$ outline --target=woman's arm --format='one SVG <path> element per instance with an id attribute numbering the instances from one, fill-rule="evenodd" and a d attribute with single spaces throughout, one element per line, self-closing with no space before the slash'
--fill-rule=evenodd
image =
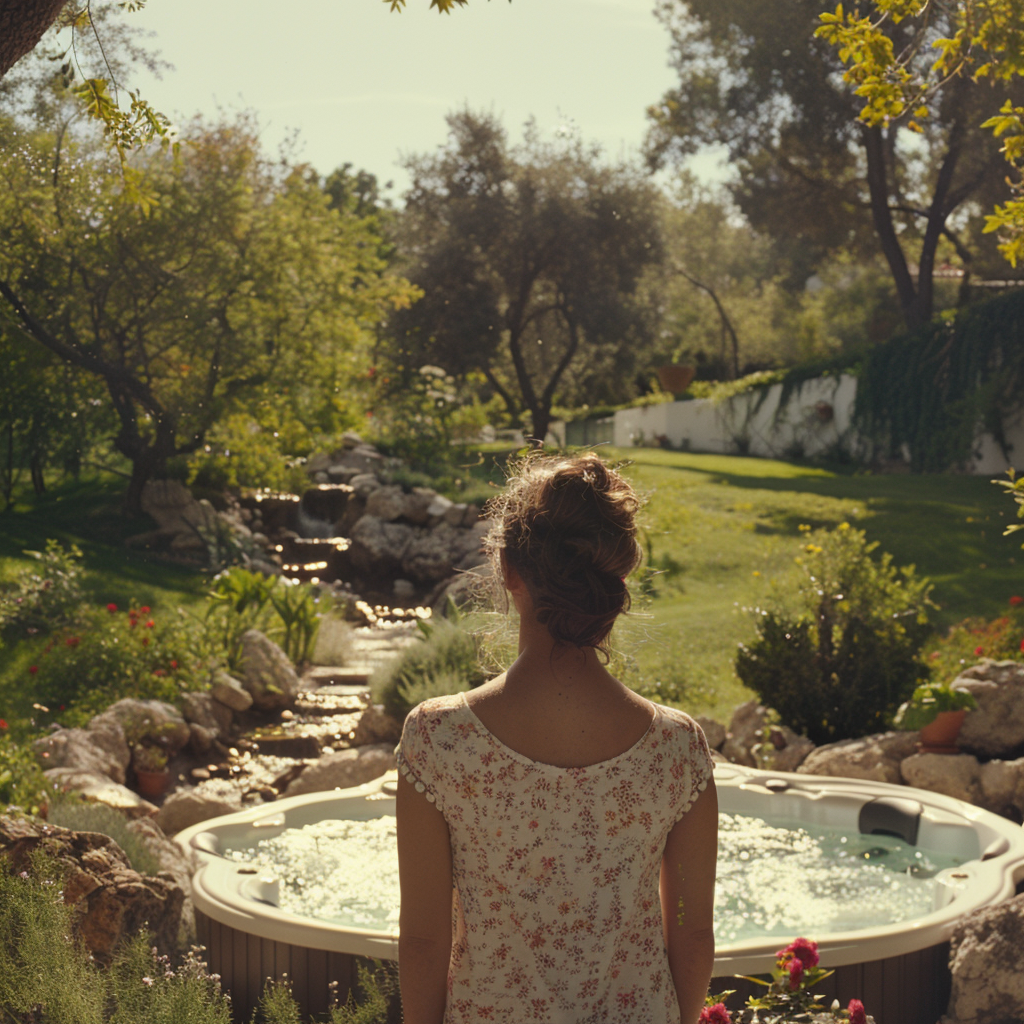
<path id="1" fill-rule="evenodd" d="M 714 964 L 713 907 L 717 852 L 718 804 L 713 777 L 704 791 L 670 831 L 662 861 L 660 890 L 665 941 L 683 1024 L 695 1024 L 703 1006 Z"/>
<path id="2" fill-rule="evenodd" d="M 399 972 L 404 1024 L 442 1024 L 447 996 L 447 982 L 452 940 L 452 863 L 449 831 L 442 812 L 400 774 L 396 801 L 397 835 L 401 895 L 399 951 Z"/>

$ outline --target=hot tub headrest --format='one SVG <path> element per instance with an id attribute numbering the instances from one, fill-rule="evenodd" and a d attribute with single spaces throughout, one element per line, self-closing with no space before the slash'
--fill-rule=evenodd
<path id="1" fill-rule="evenodd" d="M 924 809 L 922 804 L 912 799 L 889 797 L 878 797 L 866 802 L 861 808 L 858 823 L 859 831 L 863 834 L 885 834 L 901 838 L 910 845 L 916 845 L 921 816 Z"/>

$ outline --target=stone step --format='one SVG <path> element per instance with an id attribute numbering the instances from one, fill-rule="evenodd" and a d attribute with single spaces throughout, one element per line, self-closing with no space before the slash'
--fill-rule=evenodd
<path id="1" fill-rule="evenodd" d="M 315 666 L 307 671 L 302 678 L 303 689 L 316 691 L 326 686 L 336 686 L 340 685 L 365 687 L 373 670 L 373 666 L 364 663 L 347 666 Z"/>

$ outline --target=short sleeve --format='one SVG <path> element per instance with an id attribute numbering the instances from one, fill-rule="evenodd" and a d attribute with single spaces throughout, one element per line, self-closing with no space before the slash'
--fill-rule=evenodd
<path id="1" fill-rule="evenodd" d="M 691 739 L 691 777 L 692 781 L 690 801 L 687 809 L 705 789 L 708 783 L 713 777 L 714 763 L 710 748 L 702 729 L 699 724 L 693 722 L 693 733 Z"/>
<path id="2" fill-rule="evenodd" d="M 687 715 L 679 713 L 678 744 L 674 769 L 674 774 L 686 782 L 679 788 L 672 819 L 676 822 L 689 810 L 713 777 L 714 763 L 709 746 L 703 731 L 697 723 Z"/>
<path id="3" fill-rule="evenodd" d="M 428 715 L 422 703 L 412 710 L 406 718 L 401 739 L 395 751 L 398 770 L 420 793 L 424 793 L 429 801 L 443 809 L 443 803 L 440 799 L 443 779 L 432 741 L 432 726 L 437 725 L 436 716 Z"/>

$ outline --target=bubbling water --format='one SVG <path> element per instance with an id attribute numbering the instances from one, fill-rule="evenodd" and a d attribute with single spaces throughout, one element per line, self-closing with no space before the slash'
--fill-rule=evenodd
<path id="1" fill-rule="evenodd" d="M 962 862 L 952 857 L 919 849 L 893 837 L 857 833 L 722 813 L 720 819 L 718 878 L 715 901 L 716 941 L 725 944 L 763 937 L 791 938 L 797 934 L 819 935 L 877 927 L 922 916 L 933 909 L 936 872 Z M 280 879 L 280 908 L 290 913 L 344 926 L 397 934 L 399 894 L 395 817 L 385 815 L 367 820 L 328 819 L 260 840 L 255 847 L 227 849 L 224 855 L 234 861 L 258 866 Z"/>

